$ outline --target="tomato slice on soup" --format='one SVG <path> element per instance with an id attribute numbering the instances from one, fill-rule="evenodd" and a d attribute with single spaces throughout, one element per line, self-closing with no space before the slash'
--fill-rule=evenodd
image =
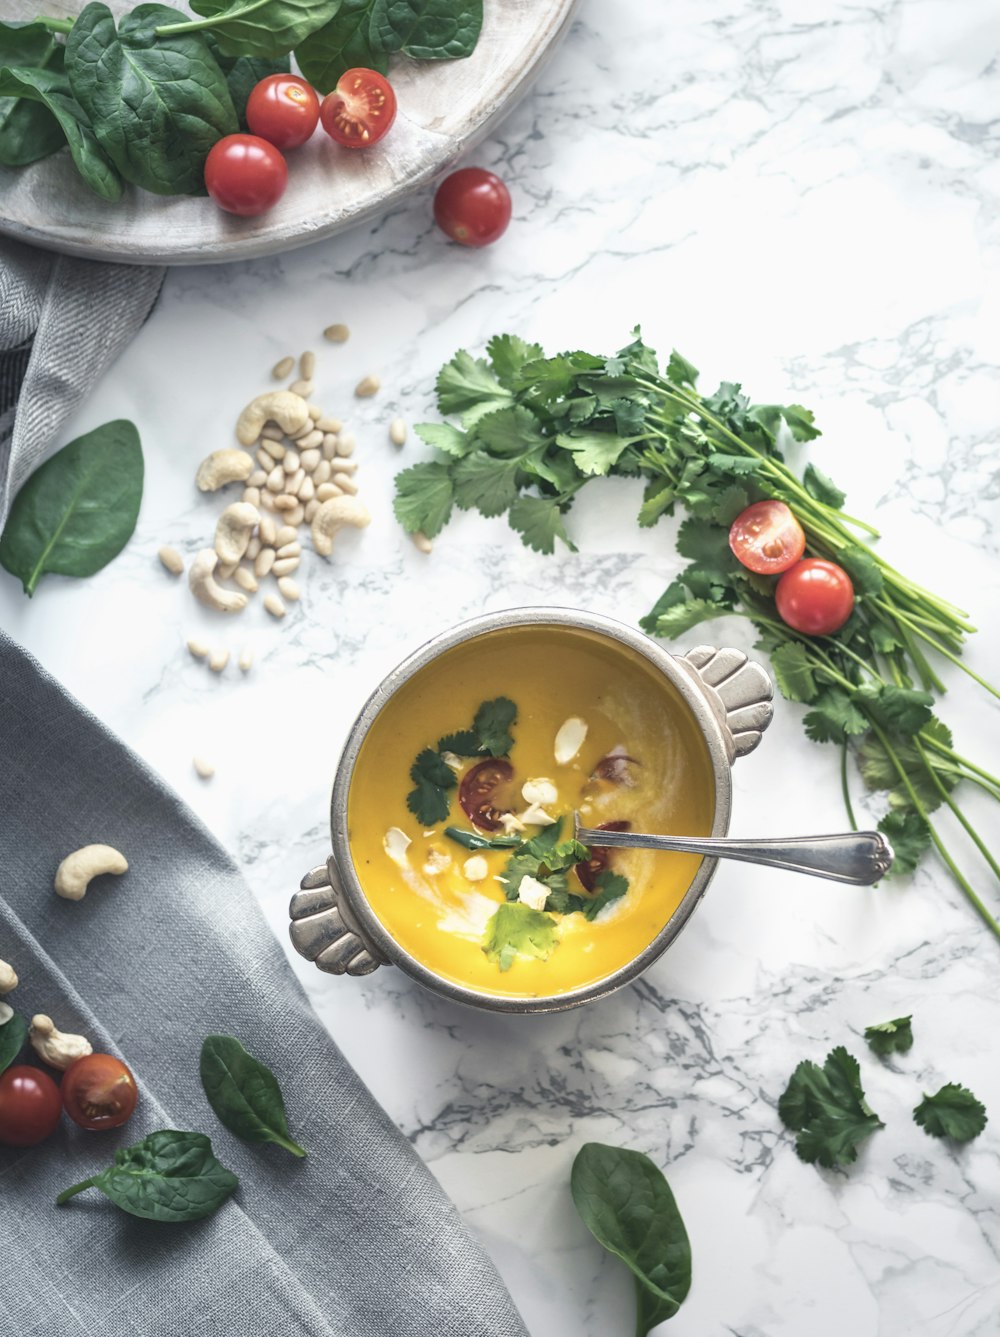
<path id="1" fill-rule="evenodd" d="M 590 848 L 590 858 L 575 865 L 575 873 L 587 891 L 591 892 L 595 890 L 597 880 L 601 873 L 607 869 L 610 862 L 611 848 L 592 844 Z M 627 821 L 611 821 L 602 824 L 595 829 L 599 830 L 616 831 L 622 832 L 631 830 L 631 823 Z"/>
<path id="2" fill-rule="evenodd" d="M 500 807 L 494 801 L 495 796 L 512 781 L 514 773 L 512 765 L 506 759 L 494 758 L 477 763 L 462 779 L 459 792 L 459 801 L 463 810 L 475 826 L 482 830 L 495 831 L 501 828 L 500 817 L 511 810 L 510 806 Z"/>

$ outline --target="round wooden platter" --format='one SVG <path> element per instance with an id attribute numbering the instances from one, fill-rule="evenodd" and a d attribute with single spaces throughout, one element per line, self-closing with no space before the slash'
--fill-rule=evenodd
<path id="1" fill-rule="evenodd" d="M 579 0 L 486 0 L 484 27 L 474 54 L 463 60 L 419 63 L 397 58 L 390 73 L 400 106 L 392 131 L 382 144 L 363 152 L 340 149 L 320 131 L 291 157 L 288 189 L 278 206 L 258 219 L 241 219 L 223 213 L 204 197 L 160 197 L 130 186 L 115 205 L 101 200 L 82 182 L 65 150 L 24 170 L 0 169 L 0 232 L 42 247 L 89 258 L 130 263 L 207 264 L 262 256 L 318 241 L 384 211 L 429 180 L 484 137 L 517 104 L 567 29 Z M 38 0 L 14 0 L 5 19 L 27 21 L 39 13 Z M 45 13 L 72 14 L 83 6 L 72 2 L 47 6 Z M 119 2 L 110 5 L 117 14 L 133 6 Z"/>

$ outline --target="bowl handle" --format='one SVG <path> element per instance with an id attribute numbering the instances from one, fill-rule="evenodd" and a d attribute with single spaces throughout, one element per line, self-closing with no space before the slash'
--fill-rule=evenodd
<path id="1" fill-rule="evenodd" d="M 313 869 L 302 879 L 300 891 L 292 897 L 289 910 L 291 920 L 289 931 L 292 944 L 301 955 L 313 961 L 320 970 L 338 975 L 360 976 L 369 974 L 388 961 L 367 939 L 344 900 L 335 859 L 331 854 L 326 864 Z"/>
<path id="2" fill-rule="evenodd" d="M 688 672 L 703 694 L 721 726 L 730 763 L 756 749 L 773 716 L 773 688 L 769 675 L 763 667 L 738 649 L 698 646 L 688 652 L 678 661 Z"/>

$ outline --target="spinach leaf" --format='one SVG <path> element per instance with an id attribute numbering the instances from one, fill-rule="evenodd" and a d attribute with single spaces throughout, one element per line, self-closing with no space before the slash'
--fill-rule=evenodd
<path id="1" fill-rule="evenodd" d="M 96 0 L 84 8 L 67 38 L 66 67 L 73 93 L 90 120 L 101 146 L 125 179 L 158 195 L 204 193 L 203 171 L 206 155 L 218 139 L 239 129 L 237 118 L 223 73 L 203 36 L 193 32 L 156 37 L 156 27 L 186 17 L 163 4 L 142 4 L 123 18 L 117 33 L 110 9 Z"/>
<path id="2" fill-rule="evenodd" d="M 200 1077 L 208 1100 L 221 1122 L 241 1139 L 254 1143 L 275 1143 L 299 1158 L 308 1153 L 290 1138 L 281 1091 L 272 1071 L 248 1053 L 239 1041 L 232 1036 L 210 1035 L 203 1042 L 200 1061 Z"/>
<path id="3" fill-rule="evenodd" d="M 0 1028 L 0 1072 L 4 1071 L 16 1060 L 24 1045 L 28 1034 L 28 1025 L 25 1019 L 20 1014 L 14 1013 Z"/>
<path id="4" fill-rule="evenodd" d="M 24 166 L 49 156 L 63 146 L 64 140 L 62 129 L 52 112 L 41 102 L 23 100 L 16 94 L 0 97 L 0 164 L 10 167 Z M 0 66 L 61 71 L 63 67 L 64 49 L 41 23 L 0 23 Z"/>
<path id="5" fill-rule="evenodd" d="M 387 52 L 401 51 L 413 58 L 430 60 L 462 58 L 471 54 L 477 43 L 483 23 L 483 0 L 375 0 L 371 17 L 371 40 L 376 49 Z"/>
<path id="6" fill-rule="evenodd" d="M 385 51 L 373 45 L 370 37 L 372 0 L 343 0 L 341 7 L 330 21 L 302 41 L 295 50 L 296 60 L 303 75 L 321 93 L 329 93 L 342 75 L 349 69 L 360 67 L 373 69 L 383 74 L 388 71 L 388 58 Z"/>
<path id="7" fill-rule="evenodd" d="M 574 1204 L 585 1225 L 604 1248 L 621 1259 L 635 1275 L 637 1295 L 637 1334 L 642 1337 L 653 1327 L 675 1315 L 689 1292 L 691 1281 L 691 1249 L 684 1223 L 667 1181 L 655 1164 L 644 1154 L 598 1143 L 587 1143 L 579 1150 L 572 1167 L 571 1188 Z"/>
<path id="8" fill-rule="evenodd" d="M 123 185 L 121 179 L 101 149 L 82 109 L 71 93 L 68 77 L 57 70 L 14 67 L 0 69 L 0 98 L 19 98 L 45 107 L 55 118 L 79 172 L 90 187 L 105 200 L 114 201 L 122 197 Z"/>
<path id="9" fill-rule="evenodd" d="M 133 423 L 115 419 L 70 442 L 36 470 L 18 492 L 0 541 L 0 564 L 21 580 L 25 593 L 32 596 L 41 576 L 48 572 L 77 577 L 91 576 L 118 555 L 135 529 L 142 494 L 143 460 L 139 435 Z"/>
<path id="10" fill-rule="evenodd" d="M 247 130 L 246 107 L 249 96 L 255 85 L 267 76 L 278 73 L 289 73 L 290 63 L 287 57 L 268 59 L 256 57 L 240 57 L 230 61 L 222 57 L 219 62 L 225 74 L 227 84 L 241 130 Z"/>
<path id="11" fill-rule="evenodd" d="M 220 50 L 227 56 L 253 56 L 271 58 L 286 55 L 308 36 L 334 18 L 341 5 L 341 0 L 191 0 L 191 9 L 200 16 L 213 18 L 212 31 Z"/>
<path id="12" fill-rule="evenodd" d="M 200 1133 L 160 1129 L 133 1146 L 116 1151 L 114 1164 L 95 1175 L 63 1191 L 55 1201 L 62 1206 L 74 1195 L 92 1187 L 99 1189 L 120 1209 L 132 1215 L 154 1221 L 177 1223 L 197 1221 L 213 1214 L 238 1187 L 239 1180 L 215 1158 L 209 1138 Z"/>

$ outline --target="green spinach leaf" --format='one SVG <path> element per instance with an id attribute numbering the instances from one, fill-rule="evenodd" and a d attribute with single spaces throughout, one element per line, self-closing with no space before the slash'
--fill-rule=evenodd
<path id="1" fill-rule="evenodd" d="M 191 0 L 191 9 L 197 14 L 214 20 L 211 31 L 223 55 L 274 58 L 286 55 L 311 34 L 332 20 L 341 6 L 341 0 Z"/>
<path id="2" fill-rule="evenodd" d="M 574 1203 L 581 1219 L 600 1244 L 627 1265 L 635 1279 L 637 1295 L 637 1334 L 642 1337 L 653 1327 L 675 1316 L 687 1296 L 691 1285 L 691 1249 L 684 1223 L 669 1185 L 659 1168 L 643 1153 L 590 1142 L 580 1149 L 572 1167 L 571 1188 Z"/>
<path id="3" fill-rule="evenodd" d="M 483 0 L 375 0 L 371 20 L 372 43 L 385 52 L 403 51 L 412 58 L 429 60 L 462 58 L 471 54 L 477 43 L 483 23 Z"/>
<path id="4" fill-rule="evenodd" d="M 224 74 L 240 127 L 244 132 L 248 128 L 246 120 L 246 106 L 250 93 L 258 82 L 271 74 L 290 72 L 290 62 L 288 57 L 268 58 L 245 56 L 233 58 L 224 56 L 218 48 L 211 35 L 206 33 L 206 40 Z"/>
<path id="5" fill-rule="evenodd" d="M 118 555 L 135 529 L 143 485 L 143 456 L 136 426 L 126 420 L 114 420 L 82 436 L 61 449 L 30 476 L 15 499 L 0 541 L 0 564 L 21 580 L 25 593 L 32 596 L 40 578 L 49 572 L 76 577 L 90 576 Z"/>
<path id="6" fill-rule="evenodd" d="M 200 1077 L 208 1100 L 219 1119 L 227 1128 L 245 1141 L 256 1143 L 272 1143 L 282 1147 L 298 1157 L 303 1157 L 308 1153 L 290 1138 L 282 1095 L 278 1082 L 269 1068 L 249 1054 L 236 1038 L 223 1035 L 209 1035 L 203 1042 L 200 1060 Z"/>
<path id="7" fill-rule="evenodd" d="M 933 1095 L 925 1095 L 913 1111 L 913 1119 L 928 1134 L 935 1137 L 947 1137 L 960 1142 L 970 1141 L 982 1132 L 987 1122 L 985 1107 L 968 1089 L 954 1083 L 948 1083 Z"/>
<path id="8" fill-rule="evenodd" d="M 4 1024 L 0 1025 L 0 1073 L 7 1069 L 17 1058 L 25 1044 L 28 1032 L 28 1024 L 24 1017 L 15 1012 Z"/>
<path id="9" fill-rule="evenodd" d="M 61 148 L 66 139 L 53 113 L 41 102 L 22 99 L 18 93 L 0 97 L 0 164 L 10 167 L 21 167 L 47 157 Z M 0 65 L 26 69 L 61 71 L 63 67 L 64 49 L 41 23 L 0 23 Z"/>
<path id="10" fill-rule="evenodd" d="M 215 1158 L 209 1138 L 201 1133 L 160 1129 L 135 1145 L 116 1151 L 114 1164 L 97 1174 L 63 1191 L 56 1199 L 57 1205 L 64 1205 L 74 1195 L 92 1187 L 99 1189 L 121 1210 L 140 1218 L 168 1223 L 194 1222 L 213 1214 L 238 1187 L 239 1180 Z"/>
<path id="11" fill-rule="evenodd" d="M 0 68 L 0 97 L 21 99 L 44 106 L 54 116 L 79 172 L 90 187 L 105 200 L 114 201 L 122 197 L 123 185 L 120 177 L 103 152 L 80 105 L 72 95 L 66 74 L 51 69 L 13 68 Z"/>
<path id="12" fill-rule="evenodd" d="M 344 0 L 338 11 L 330 21 L 304 39 L 296 48 L 295 57 L 304 77 L 322 93 L 329 93 L 348 69 L 360 67 L 373 69 L 384 74 L 388 71 L 388 54 L 373 44 L 370 37 L 372 0 Z"/>

